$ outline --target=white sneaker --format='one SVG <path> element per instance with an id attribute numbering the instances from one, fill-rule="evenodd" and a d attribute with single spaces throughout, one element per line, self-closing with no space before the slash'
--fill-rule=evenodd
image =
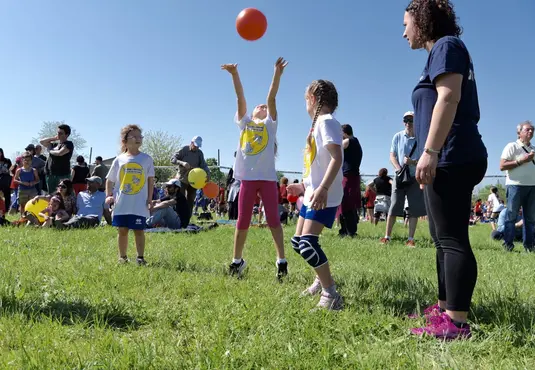
<path id="1" fill-rule="evenodd" d="M 336 294 L 332 295 L 324 291 L 321 293 L 321 297 L 316 307 L 318 309 L 336 310 L 334 311 L 341 310 L 343 307 L 343 299 L 337 291 Z"/>
<path id="2" fill-rule="evenodd" d="M 318 277 L 316 277 L 314 281 L 311 286 L 310 286 L 302 292 L 300 296 L 303 297 L 309 296 L 313 296 L 320 293 L 322 289 L 322 287 L 320 281 Z"/>

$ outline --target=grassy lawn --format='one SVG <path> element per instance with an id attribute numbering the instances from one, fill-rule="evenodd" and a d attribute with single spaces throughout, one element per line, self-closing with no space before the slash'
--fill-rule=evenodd
<path id="1" fill-rule="evenodd" d="M 417 233 L 418 249 L 404 248 L 403 225 L 396 224 L 394 240 L 389 246 L 380 246 L 377 239 L 384 234 L 384 222 L 377 228 L 361 222 L 358 240 L 339 240 L 333 231 L 326 232 L 321 239 L 347 307 L 343 312 L 309 312 L 319 298 L 299 298 L 299 294 L 313 279 L 309 266 L 287 246 L 290 274 L 282 285 L 275 280 L 275 255 L 268 229 L 251 228 L 245 254 L 249 266 L 242 281 L 225 275 L 231 256 L 233 227 L 224 226 L 196 235 L 170 234 L 147 234 L 146 258 L 150 266 L 117 265 L 115 229 L 108 227 L 85 231 L 59 232 L 21 228 L 0 228 L 0 368 L 148 368 L 161 369 L 180 368 L 361 369 L 432 369 L 437 368 L 470 369 L 535 369 L 535 287 L 533 283 L 535 256 L 521 252 L 520 244 L 514 253 L 503 253 L 499 243 L 489 241 L 489 225 L 478 225 L 470 230 L 479 268 L 479 278 L 470 317 L 473 335 L 471 340 L 447 343 L 409 336 L 409 329 L 423 322 L 406 319 L 407 314 L 434 302 L 436 295 L 435 251 L 427 237 L 426 224 L 422 223 Z M 132 234 L 129 257 L 135 257 Z M 293 234 L 293 227 L 287 227 L 286 240 Z"/>

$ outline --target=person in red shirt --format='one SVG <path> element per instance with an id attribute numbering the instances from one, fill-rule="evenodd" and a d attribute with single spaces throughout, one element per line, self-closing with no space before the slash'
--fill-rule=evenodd
<path id="1" fill-rule="evenodd" d="M 482 207 L 482 201 L 481 199 L 477 199 L 477 200 L 474 207 L 474 215 L 475 213 L 474 223 L 480 221 L 483 216 Z"/>
<path id="2" fill-rule="evenodd" d="M 374 188 L 373 182 L 366 186 L 366 188 L 364 196 L 367 200 L 366 205 L 367 218 L 370 222 L 374 220 L 374 211 L 376 195 Z"/>
<path id="3" fill-rule="evenodd" d="M 279 193 L 279 204 L 284 204 L 284 201 L 287 200 L 287 195 L 288 178 L 284 177 L 283 176 L 280 180 Z"/>

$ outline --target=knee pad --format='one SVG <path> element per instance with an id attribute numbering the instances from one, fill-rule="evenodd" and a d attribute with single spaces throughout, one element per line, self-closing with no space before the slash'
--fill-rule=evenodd
<path id="1" fill-rule="evenodd" d="M 317 268 L 328 262 L 327 258 L 325 254 L 321 248 L 318 241 L 319 237 L 315 235 L 302 235 L 299 242 L 299 251 L 300 255 L 304 258 L 306 262 L 314 268 Z"/>
<path id="2" fill-rule="evenodd" d="M 299 254 L 300 254 L 299 244 L 301 237 L 299 236 L 293 236 L 291 239 L 291 243 L 294 251 Z"/>

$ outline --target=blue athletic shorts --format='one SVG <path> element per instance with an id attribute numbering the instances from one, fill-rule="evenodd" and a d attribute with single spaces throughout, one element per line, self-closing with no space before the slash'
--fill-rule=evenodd
<path id="1" fill-rule="evenodd" d="M 144 230 L 146 227 L 146 218 L 141 216 L 133 215 L 117 215 L 113 217 L 112 222 L 112 226 L 116 227 L 127 228 L 131 230 Z"/>
<path id="2" fill-rule="evenodd" d="M 309 209 L 304 205 L 302 204 L 299 216 L 305 219 L 312 220 L 318 222 L 322 224 L 328 228 L 332 228 L 337 214 L 338 207 L 331 207 L 320 210 L 315 210 Z"/>

